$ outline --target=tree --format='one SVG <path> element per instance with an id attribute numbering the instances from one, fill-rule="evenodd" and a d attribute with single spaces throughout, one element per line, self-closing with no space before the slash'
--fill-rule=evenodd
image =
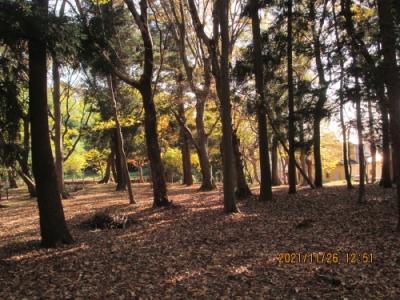
<path id="1" fill-rule="evenodd" d="M 345 19 L 344 26 L 345 29 L 349 38 L 350 49 L 351 48 L 362 56 L 368 67 L 367 71 L 371 74 L 373 81 L 372 85 L 376 93 L 382 118 L 382 140 L 383 156 L 381 185 L 386 188 L 390 188 L 392 184 L 390 172 L 391 163 L 390 156 L 390 149 L 389 145 L 390 143 L 389 130 L 388 107 L 387 99 L 385 95 L 385 88 L 384 83 L 381 77 L 381 68 L 376 65 L 374 58 L 368 50 L 367 46 L 363 39 L 360 37 L 360 33 L 356 31 L 353 18 L 353 13 L 351 9 L 353 2 L 352 0 L 341 0 L 341 10 Z"/>
<path id="2" fill-rule="evenodd" d="M 254 46 L 253 55 L 253 61 L 256 84 L 257 96 L 257 109 L 258 131 L 260 162 L 261 179 L 259 201 L 268 201 L 272 200 L 272 187 L 270 166 L 269 153 L 268 138 L 267 121 L 265 109 L 264 83 L 264 79 L 262 57 L 262 51 L 260 27 L 260 20 L 258 15 L 259 5 L 258 0 L 251 0 L 249 9 L 252 22 L 253 48 Z"/>
<path id="3" fill-rule="evenodd" d="M 400 152 L 400 122 L 399 118 L 400 114 L 400 88 L 398 84 L 400 79 L 396 57 L 396 46 L 394 36 L 395 36 L 393 12 L 394 8 L 393 5 L 393 1 L 386 1 L 378 0 L 378 8 L 379 22 L 382 44 L 384 76 L 385 81 L 388 93 L 389 102 L 390 124 L 390 129 L 392 140 L 393 151 L 395 154 L 395 162 L 394 167 L 397 191 L 397 198 L 399 209 L 399 216 L 398 229 L 400 232 Z"/>
<path id="4" fill-rule="evenodd" d="M 288 101 L 288 108 L 289 112 L 288 119 L 289 124 L 288 129 L 289 151 L 288 182 L 289 180 L 289 194 L 296 193 L 296 178 L 295 145 L 295 140 L 294 99 L 293 71 L 292 56 L 292 35 L 293 1 L 289 0 L 287 2 L 287 59 Z"/>
<path id="5" fill-rule="evenodd" d="M 46 247 L 50 247 L 55 246 L 59 243 L 71 243 L 73 240 L 69 232 L 66 224 L 58 186 L 53 157 L 50 144 L 48 118 L 47 113 L 48 109 L 47 102 L 47 85 L 46 44 L 44 39 L 46 27 L 46 19 L 48 12 L 48 0 L 34 0 L 32 6 L 35 16 L 31 28 L 31 37 L 28 42 L 29 54 L 29 111 L 31 126 L 32 162 L 33 174 L 35 179 L 37 191 L 37 198 L 39 210 L 42 245 Z"/>
<path id="6" fill-rule="evenodd" d="M 121 126 L 119 121 L 117 107 L 117 103 L 115 97 L 114 87 L 113 83 L 113 79 L 116 80 L 111 75 L 107 75 L 107 82 L 110 93 L 110 97 L 112 105 L 113 111 L 113 116 L 115 124 L 116 136 L 116 141 L 117 155 L 120 159 L 120 163 L 122 171 L 122 175 L 126 184 L 128 189 L 129 203 L 131 204 L 135 203 L 130 177 L 128 169 L 126 157 L 124 149 L 123 138 L 121 130 Z"/>
<path id="7" fill-rule="evenodd" d="M 211 72 L 210 59 L 206 56 L 204 43 L 201 39 L 195 38 L 190 39 L 187 32 L 186 16 L 184 12 L 183 1 L 179 0 L 177 9 L 174 1 L 169 1 L 169 5 L 164 5 L 164 11 L 172 27 L 172 33 L 178 47 L 179 55 L 185 71 L 185 78 L 196 98 L 196 117 L 195 121 L 197 134 L 196 140 L 191 133 L 187 132 L 186 136 L 191 139 L 197 151 L 200 163 L 202 176 L 202 183 L 200 189 L 204 191 L 214 189 L 216 185 L 212 182 L 211 165 L 209 159 L 207 148 L 207 144 L 208 138 L 211 132 L 207 133 L 205 129 L 204 118 L 205 107 L 210 93 L 211 83 Z M 190 55 L 194 56 L 196 61 L 200 61 L 202 66 L 202 72 L 201 81 L 194 76 L 196 65 L 191 65 L 188 57 L 187 44 L 187 40 L 194 43 L 198 43 L 198 51 L 190 51 Z M 188 131 L 186 126 L 183 130 Z M 189 47 L 190 50 L 193 48 Z"/>
<path id="8" fill-rule="evenodd" d="M 189 5 L 189 9 L 198 38 L 203 40 L 211 57 L 212 65 L 212 70 L 216 83 L 217 94 L 220 101 L 220 110 L 222 125 L 222 134 L 223 178 L 224 206 L 225 213 L 232 213 L 237 212 L 235 201 L 233 169 L 234 157 L 232 147 L 232 127 L 231 108 L 230 95 L 229 72 L 229 60 L 230 48 L 228 18 L 229 1 L 225 0 L 218 0 L 214 3 L 213 14 L 213 39 L 208 38 L 204 30 L 204 26 L 201 22 L 195 5 L 194 0 L 188 0 Z M 219 50 L 219 43 L 221 46 Z"/>
<path id="9" fill-rule="evenodd" d="M 348 151 L 347 144 L 347 134 L 345 125 L 344 120 L 344 106 L 345 102 L 344 97 L 344 77 L 345 75 L 344 60 L 342 48 L 342 43 L 340 40 L 338 26 L 338 22 L 335 8 L 336 4 L 336 0 L 332 0 L 332 8 L 334 27 L 335 37 L 336 41 L 337 53 L 339 61 L 340 72 L 339 77 L 340 82 L 339 91 L 339 106 L 340 122 L 342 137 L 343 164 L 345 175 L 346 182 L 348 190 L 353 188 L 351 180 L 351 177 L 349 169 Z"/>
<path id="10" fill-rule="evenodd" d="M 191 164 L 191 160 L 189 140 L 190 140 L 184 129 L 180 126 L 180 137 L 181 150 L 182 160 L 183 178 L 182 183 L 189 186 L 193 184 L 192 168 Z M 178 114 L 180 119 L 184 123 L 186 123 L 185 111 L 184 107 L 183 96 L 183 90 L 182 75 L 183 74 L 179 73 L 177 82 L 178 86 L 177 93 L 178 101 L 177 99 L 178 105 Z"/>
<path id="11" fill-rule="evenodd" d="M 153 205 L 156 207 L 170 205 L 167 194 L 167 189 L 164 172 L 164 167 L 162 163 L 157 131 L 157 119 L 155 106 L 153 97 L 152 84 L 152 80 L 154 64 L 153 44 L 148 23 L 148 5 L 147 0 L 142 0 L 139 2 L 140 10 L 140 14 L 132 0 L 124 0 L 136 23 L 139 28 L 144 48 L 143 72 L 139 81 L 129 77 L 124 73 L 113 67 L 115 74 L 128 84 L 139 91 L 142 97 L 143 105 L 145 113 L 144 119 L 146 144 L 151 170 L 151 176 L 153 184 L 153 192 L 154 200 Z"/>
<path id="12" fill-rule="evenodd" d="M 324 116 L 324 107 L 327 100 L 327 95 L 328 83 L 325 78 L 325 72 L 322 60 L 322 47 L 320 39 L 326 14 L 326 5 L 327 1 L 324 2 L 323 13 L 319 20 L 317 20 L 315 9 L 315 2 L 312 0 L 309 3 L 309 13 L 311 21 L 311 28 L 313 44 L 313 49 L 319 82 L 318 91 L 318 99 L 315 108 L 313 130 L 313 143 L 314 165 L 315 169 L 314 184 L 317 188 L 322 187 L 322 166 L 320 148 L 320 123 Z M 319 28 L 317 28 L 317 21 L 319 24 Z"/>

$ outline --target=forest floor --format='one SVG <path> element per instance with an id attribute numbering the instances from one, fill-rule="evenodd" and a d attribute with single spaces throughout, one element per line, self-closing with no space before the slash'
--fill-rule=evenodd
<path id="1" fill-rule="evenodd" d="M 395 232 L 397 209 L 393 190 L 367 185 L 367 205 L 356 204 L 357 190 L 348 191 L 344 186 L 333 186 L 318 190 L 302 189 L 295 195 L 288 195 L 285 188 L 274 189 L 274 202 L 261 203 L 252 198 L 238 202 L 240 213 L 229 215 L 223 214 L 221 189 L 209 192 L 197 192 L 195 187 L 170 186 L 169 193 L 174 205 L 168 208 L 152 208 L 152 193 L 148 185 L 133 185 L 138 204 L 128 205 L 126 194 L 114 191 L 114 185 L 87 185 L 85 189 L 74 193 L 74 197 L 63 201 L 67 221 L 76 243 L 55 249 L 43 249 L 38 246 L 40 241 L 36 203 L 20 190 L 12 191 L 10 201 L 1 201 L 0 216 L 0 299 L 130 299 L 134 298 L 149 299 L 231 298 L 298 299 L 400 299 L 400 234 Z M 105 210 L 117 214 L 126 214 L 135 221 L 130 227 L 123 229 L 92 230 L 82 227 L 81 223 L 97 212 Z M 372 253 L 372 261 L 355 263 L 347 262 L 345 255 L 349 253 Z M 280 253 L 299 253 L 302 262 L 288 263 L 278 261 Z M 338 263 L 328 263 L 328 253 L 338 253 Z M 311 263 L 309 253 L 318 253 Z"/>

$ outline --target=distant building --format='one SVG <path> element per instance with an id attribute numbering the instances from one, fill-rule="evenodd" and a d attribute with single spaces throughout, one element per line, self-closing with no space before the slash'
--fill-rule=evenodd
<path id="1" fill-rule="evenodd" d="M 357 144 L 349 143 L 349 149 L 348 147 L 349 155 L 349 162 L 352 179 L 356 181 L 359 180 L 359 157 L 358 146 Z M 328 173 L 323 174 L 324 178 L 324 181 L 329 182 L 327 181 L 345 180 L 345 175 L 344 171 L 343 160 L 337 164 L 336 168 L 328 174 Z M 366 163 L 366 173 L 368 181 L 370 181 L 372 176 L 372 159 L 370 149 L 367 143 L 364 147 L 364 152 Z M 377 148 L 376 159 L 376 181 L 379 181 L 381 177 L 382 161 L 382 157 L 380 153 Z"/>

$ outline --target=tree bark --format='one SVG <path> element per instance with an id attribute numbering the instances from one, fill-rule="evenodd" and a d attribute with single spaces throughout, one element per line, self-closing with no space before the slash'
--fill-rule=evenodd
<path id="1" fill-rule="evenodd" d="M 216 72 L 217 77 L 217 91 L 221 104 L 222 134 L 223 156 L 224 160 L 223 167 L 223 181 L 224 203 L 224 209 L 226 213 L 233 213 L 238 211 L 235 203 L 235 198 L 233 176 L 233 165 L 234 159 L 232 145 L 232 126 L 231 107 L 230 96 L 229 61 L 229 52 L 230 48 L 229 33 L 228 16 L 229 0 L 217 0 L 215 17 L 217 17 L 220 29 L 221 48 L 219 72 Z M 214 33 L 216 29 L 214 26 Z"/>
<path id="2" fill-rule="evenodd" d="M 203 93 L 203 95 L 197 96 L 196 105 L 196 116 L 195 120 L 197 133 L 198 157 L 199 157 L 200 168 L 202 176 L 202 184 L 199 190 L 206 191 L 212 190 L 215 188 L 215 184 L 213 183 L 211 171 L 211 165 L 209 159 L 207 148 L 207 143 L 208 137 L 205 130 L 204 121 L 204 114 L 207 94 Z"/>
<path id="3" fill-rule="evenodd" d="M 244 171 L 243 161 L 242 158 L 242 154 L 240 150 L 240 141 L 235 130 L 233 130 L 232 135 L 232 143 L 234 155 L 235 168 L 236 180 L 236 189 L 235 194 L 238 199 L 245 199 L 251 196 L 253 194 L 252 193 L 247 183 Z"/>
<path id="4" fill-rule="evenodd" d="M 19 164 L 22 172 L 25 176 L 21 176 L 20 172 L 18 172 L 21 177 L 26 185 L 27 185 L 30 196 L 31 197 L 35 197 L 37 196 L 36 191 L 36 187 L 34 182 L 32 178 L 28 162 L 29 158 L 30 150 L 30 129 L 29 116 L 24 116 L 23 119 L 23 148 L 18 159 Z M 24 179 L 26 178 L 27 180 Z"/>
<path id="5" fill-rule="evenodd" d="M 307 155 L 304 143 L 304 133 L 303 120 L 301 120 L 300 123 L 300 133 L 299 131 L 301 148 L 300 151 L 300 164 L 302 169 L 305 170 L 307 165 L 306 163 Z M 308 184 L 304 177 L 302 177 L 301 178 L 301 174 L 297 174 L 300 176 L 299 178 L 299 182 L 301 180 L 300 186 L 307 186 Z"/>
<path id="6" fill-rule="evenodd" d="M 98 183 L 99 184 L 106 184 L 110 182 L 111 176 L 111 168 L 113 161 L 114 157 L 114 153 L 112 152 L 108 155 L 107 160 L 107 161 L 105 173 L 103 177 Z"/>
<path id="7" fill-rule="evenodd" d="M 63 198 L 68 198 L 68 194 L 65 190 L 64 180 L 63 161 L 63 144 L 61 131 L 62 129 L 61 102 L 60 95 L 60 75 L 59 70 L 60 64 L 57 58 L 55 52 L 52 55 L 52 68 L 53 90 L 52 94 L 53 104 L 54 126 L 54 138 L 53 138 L 55 154 L 55 165 L 58 184 L 59 189 L 61 194 Z"/>
<path id="8" fill-rule="evenodd" d="M 36 188 L 35 184 L 31 178 L 25 173 L 21 170 L 17 171 L 19 176 L 20 176 L 26 185 L 27 185 L 30 196 L 31 197 L 36 197 Z"/>
<path id="9" fill-rule="evenodd" d="M 117 138 L 118 133 L 117 129 L 114 129 L 113 132 L 112 143 L 112 147 L 115 149 L 112 151 L 115 155 L 115 159 L 113 165 L 114 163 L 115 174 L 113 175 L 116 175 L 115 180 L 117 184 L 116 189 L 116 191 L 125 191 L 127 186 L 127 184 L 123 171 L 123 167 L 121 157 L 122 156 L 117 154 L 121 152 L 120 151 L 118 143 L 118 136 Z"/>
<path id="10" fill-rule="evenodd" d="M 251 0 L 250 5 L 250 14 L 252 22 L 253 50 L 253 59 L 257 96 L 257 111 L 258 135 L 261 179 L 259 201 L 268 201 L 272 200 L 272 186 L 269 153 L 267 122 L 265 108 L 266 102 L 264 91 L 264 77 L 262 57 L 262 46 L 260 28 L 260 21 L 258 13 L 259 5 L 257 0 Z M 247 186 L 248 191 L 243 191 L 251 193 Z"/>
<path id="11" fill-rule="evenodd" d="M 277 186 L 281 185 L 281 181 L 279 176 L 278 159 L 278 144 L 279 142 L 274 133 L 272 140 L 271 160 L 272 170 L 272 184 L 273 186 Z"/>
<path id="12" fill-rule="evenodd" d="M 359 165 L 359 185 L 358 202 L 361 204 L 365 203 L 365 159 L 364 155 L 363 136 L 363 129 L 362 118 L 361 105 L 360 88 L 357 75 L 355 79 L 356 83 L 355 85 L 356 93 L 355 98 L 356 104 L 356 116 L 358 143 Z"/>
<path id="13" fill-rule="evenodd" d="M 288 120 L 289 124 L 288 129 L 289 151 L 288 175 L 289 189 L 289 194 L 296 193 L 296 178 L 295 145 L 294 103 L 294 96 L 293 75 L 292 52 L 292 25 L 293 11 L 292 13 L 293 2 L 292 0 L 288 0 L 287 27 L 287 59 L 288 93 L 288 107 L 289 113 Z"/>
<path id="14" fill-rule="evenodd" d="M 189 140 L 187 136 L 183 130 L 181 126 L 180 129 L 180 142 L 182 159 L 183 173 L 183 184 L 189 186 L 193 185 L 193 180 L 191 162 Z M 182 121 L 185 122 L 185 118 L 184 107 L 183 103 L 179 103 L 178 106 L 178 113 Z M 180 96 L 181 98 L 182 96 L 182 92 Z"/>
<path id="15" fill-rule="evenodd" d="M 379 18 L 380 34 L 382 41 L 382 45 L 384 78 L 388 93 L 390 120 L 390 131 L 392 140 L 392 144 L 394 163 L 394 173 L 396 185 L 398 208 L 399 212 L 398 229 L 400 232 L 400 158 L 400 122 L 399 118 L 400 114 L 400 88 L 399 84 L 400 80 L 396 58 L 396 50 L 394 22 L 393 14 L 394 8 L 393 6 L 394 2 L 386 0 L 387 1 L 378 0 L 378 14 Z"/>
<path id="16" fill-rule="evenodd" d="M 309 1 L 311 24 L 313 40 L 313 48 L 317 71 L 319 83 L 318 101 L 315 107 L 313 129 L 313 145 L 314 161 L 315 173 L 314 184 L 317 189 L 323 186 L 322 163 L 321 159 L 320 142 L 320 124 L 323 117 L 323 111 L 325 104 L 327 100 L 327 92 L 328 84 L 325 78 L 325 73 L 322 60 L 321 53 L 321 43 L 319 39 L 319 35 L 316 29 L 316 23 L 317 21 L 315 13 L 315 6 L 314 1 Z"/>
<path id="17" fill-rule="evenodd" d="M 43 38 L 46 25 L 37 20 L 33 20 L 31 28 L 32 35 L 28 42 L 29 56 L 29 110 L 31 126 L 32 166 L 34 176 L 36 183 L 40 221 L 41 241 L 42 245 L 46 247 L 53 247 L 60 243 L 71 243 L 73 240 L 68 230 L 65 220 L 55 168 L 50 142 L 49 134 L 47 92 L 46 44 Z M 46 17 L 48 13 L 48 0 L 33 0 L 33 10 L 40 16 Z"/>
<path id="18" fill-rule="evenodd" d="M 380 99 L 379 106 L 381 114 L 382 132 L 382 165 L 380 185 L 385 188 L 392 188 L 391 167 L 390 139 L 389 127 L 388 110 L 386 104 Z"/>
<path id="19" fill-rule="evenodd" d="M 12 188 L 18 188 L 17 182 L 16 180 L 16 176 L 14 168 L 8 170 L 8 175 L 9 187 Z"/>
<path id="20" fill-rule="evenodd" d="M 375 139 L 374 124 L 374 119 L 372 110 L 372 106 L 371 99 L 368 99 L 368 124 L 370 149 L 371 157 L 371 183 L 375 183 L 376 179 L 376 153 L 377 151 Z M 368 174 L 368 169 L 367 172 Z"/>

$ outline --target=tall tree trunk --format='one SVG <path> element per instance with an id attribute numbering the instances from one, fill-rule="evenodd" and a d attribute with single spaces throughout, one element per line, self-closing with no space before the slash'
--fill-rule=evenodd
<path id="1" fill-rule="evenodd" d="M 320 125 L 321 119 L 316 114 L 313 124 L 313 144 L 314 166 L 314 183 L 316 187 L 322 187 L 322 165 L 321 158 L 320 145 L 321 141 L 320 130 Z"/>
<path id="2" fill-rule="evenodd" d="M 113 154 L 111 164 L 111 172 L 113 177 L 113 181 L 116 182 L 118 182 L 118 177 L 116 167 L 116 163 L 114 149 L 112 148 L 111 150 Z"/>
<path id="3" fill-rule="evenodd" d="M 381 114 L 382 132 L 382 165 L 380 185 L 385 188 L 392 188 L 391 169 L 391 161 L 390 144 L 389 121 L 388 116 L 388 112 L 386 104 L 380 98 L 379 102 L 379 106 Z"/>
<path id="4" fill-rule="evenodd" d="M 129 203 L 134 204 L 135 202 L 130 178 L 124 148 L 123 142 L 123 138 L 121 128 L 119 121 L 117 109 L 117 103 L 115 97 L 116 90 L 114 90 L 114 86 L 115 78 L 108 74 L 107 79 L 113 112 L 113 116 L 116 128 L 116 134 L 117 150 L 116 155 L 120 157 L 123 177 L 127 187 L 128 191 Z"/>
<path id="5" fill-rule="evenodd" d="M 344 75 L 345 77 L 344 60 L 342 50 L 342 44 L 340 40 L 338 28 L 337 17 L 335 9 L 336 0 L 333 0 L 332 6 L 334 21 L 335 39 L 336 37 L 337 52 L 339 56 L 340 75 L 339 98 L 339 105 L 340 123 L 342 135 L 343 164 L 346 182 L 348 190 L 353 188 L 351 180 L 351 176 L 349 170 L 348 152 L 347 143 L 347 137 L 345 124 L 344 119 Z"/>
<path id="6" fill-rule="evenodd" d="M 61 194 L 63 198 L 68 198 L 68 194 L 65 190 L 64 180 L 63 161 L 64 160 L 63 153 L 63 144 L 61 131 L 62 127 L 61 105 L 60 92 L 60 76 L 59 69 L 60 65 L 55 53 L 52 53 L 52 68 L 53 90 L 52 94 L 53 102 L 54 128 L 54 138 L 53 138 L 55 154 L 55 165 L 57 178 L 58 182 L 58 186 Z"/>
<path id="7" fill-rule="evenodd" d="M 347 133 L 347 145 L 348 153 L 349 169 L 349 175 L 351 179 L 352 175 L 352 165 L 351 161 L 352 163 L 351 152 L 351 147 L 350 138 L 349 140 L 350 135 L 351 127 L 349 127 Z"/>
<path id="8" fill-rule="evenodd" d="M 390 130 L 392 141 L 393 155 L 395 164 L 394 167 L 394 173 L 397 191 L 397 197 L 399 213 L 398 229 L 400 232 L 400 158 L 400 122 L 399 118 L 400 114 L 400 87 L 399 85 L 400 79 L 396 57 L 396 44 L 394 24 L 393 12 L 394 10 L 393 1 L 388 1 L 378 0 L 378 7 L 379 23 L 382 42 L 382 51 L 384 59 L 383 64 L 384 72 L 383 72 L 388 94 L 389 102 L 390 124 Z"/>
<path id="9" fill-rule="evenodd" d="M 289 151 L 288 175 L 289 187 L 289 194 L 296 193 L 296 173 L 295 150 L 295 140 L 294 107 L 294 94 L 293 75 L 292 52 L 292 20 L 293 14 L 292 10 L 293 4 L 293 0 L 288 0 L 287 5 L 288 5 L 287 24 L 287 57 L 288 89 L 288 106 L 289 114 L 288 118 L 289 124 L 288 129 Z"/>
<path id="10" fill-rule="evenodd" d="M 118 143 L 118 136 L 117 138 L 118 133 L 117 129 L 113 129 L 112 143 L 112 147 L 115 149 L 111 152 L 115 153 L 114 167 L 116 176 L 115 180 L 117 184 L 116 189 L 118 191 L 123 191 L 127 188 L 127 184 L 123 171 L 123 167 L 121 157 L 121 155 L 117 154 L 121 152 L 120 151 Z"/>
<path id="11" fill-rule="evenodd" d="M 235 198 L 233 176 L 234 170 L 233 168 L 234 158 L 232 146 L 232 120 L 231 113 L 230 90 L 229 65 L 229 54 L 230 48 L 229 33 L 228 16 L 229 0 L 217 0 L 216 12 L 215 16 L 218 18 L 220 30 L 221 44 L 221 48 L 219 72 L 217 72 L 217 91 L 221 106 L 222 131 L 223 165 L 223 181 L 224 203 L 224 209 L 226 213 L 233 213 L 238 211 L 235 203 Z"/>
<path id="12" fill-rule="evenodd" d="M 156 112 L 151 89 L 151 82 L 149 77 L 149 82 L 142 87 L 141 91 L 145 113 L 145 134 L 147 150 L 150 163 L 151 175 L 153 186 L 153 205 L 156 207 L 165 206 L 170 204 L 167 194 L 167 189 L 166 185 L 164 167 L 161 159 L 161 155 L 158 140 L 157 125 Z"/>
<path id="13" fill-rule="evenodd" d="M 232 143 L 234 155 L 235 168 L 236 180 L 236 189 L 235 194 L 238 199 L 244 199 L 250 197 L 252 194 L 250 189 L 246 181 L 246 177 L 245 176 L 243 163 L 242 156 L 240 149 L 240 141 L 235 130 L 233 130 L 232 135 Z"/>
<path id="14" fill-rule="evenodd" d="M 307 155 L 305 147 L 304 132 L 304 123 L 303 119 L 300 120 L 299 129 L 299 137 L 301 146 L 300 153 L 300 164 L 302 169 L 305 170 L 306 170 L 306 163 Z M 301 186 L 307 186 L 308 184 L 304 177 L 301 177 L 301 174 L 299 174 L 299 180 L 301 180 Z"/>
<path id="15" fill-rule="evenodd" d="M 189 140 L 181 126 L 180 129 L 180 142 L 182 159 L 183 173 L 183 184 L 189 186 L 193 184 L 191 161 L 190 151 Z M 179 116 L 183 122 L 186 122 L 185 118 L 184 105 L 183 103 L 179 103 L 178 106 L 178 112 Z M 182 93 L 180 93 L 180 97 L 182 97 Z M 180 90 L 182 91 L 181 87 Z"/>
<path id="16" fill-rule="evenodd" d="M 314 1 L 309 1 L 311 24 L 313 40 L 313 48 L 317 71 L 319 83 L 319 87 L 318 100 L 315 109 L 315 113 L 313 127 L 314 132 L 313 135 L 313 150 L 314 156 L 315 176 L 314 183 L 316 188 L 323 187 L 322 163 L 321 159 L 320 142 L 320 124 L 323 117 L 323 111 L 325 104 L 327 100 L 327 92 L 328 84 L 325 78 L 325 73 L 321 55 L 321 44 L 319 39 L 319 35 L 316 28 L 316 23 L 317 21 L 315 11 L 315 6 Z M 318 20 L 318 22 L 324 22 L 319 20 Z"/>
<path id="17" fill-rule="evenodd" d="M 42 20 L 48 15 L 48 0 L 34 0 L 32 4 L 33 9 L 38 15 L 43 17 L 33 23 L 31 27 L 31 31 L 32 35 L 28 42 L 29 54 L 29 112 L 31 124 L 32 165 L 37 191 L 37 198 L 39 210 L 42 245 L 46 247 L 50 247 L 55 246 L 59 243 L 71 243 L 73 240 L 68 230 L 65 220 L 55 168 L 50 142 L 49 133 L 47 95 L 47 77 L 46 54 L 46 44 L 42 37 L 46 34 L 42 31 L 45 27 Z"/>
<path id="18" fill-rule="evenodd" d="M 376 179 L 376 153 L 377 151 L 375 139 L 374 124 L 374 119 L 372 110 L 372 106 L 371 99 L 368 99 L 368 111 L 369 119 L 368 117 L 369 135 L 370 150 L 371 156 L 371 183 L 375 183 Z M 368 174 L 368 169 L 367 172 Z"/>
<path id="19" fill-rule="evenodd" d="M 313 174 L 312 170 L 313 172 L 312 160 L 308 158 L 306 160 L 307 170 L 307 174 L 310 180 L 312 181 L 313 179 Z"/>
<path id="20" fill-rule="evenodd" d="M 358 81 L 358 77 L 356 77 L 356 86 L 355 84 L 356 92 L 356 117 L 358 142 L 359 170 L 359 185 L 358 202 L 361 204 L 365 202 L 365 159 L 364 155 L 363 136 L 362 114 L 361 110 L 361 106 L 360 87 Z"/>
<path id="21" fill-rule="evenodd" d="M 200 166 L 202 177 L 202 182 L 200 190 L 207 191 L 216 188 L 212 180 L 211 167 L 208 154 L 207 147 L 207 142 L 208 138 L 205 131 L 204 120 L 204 114 L 207 95 L 203 92 L 202 95 L 197 96 L 196 105 L 196 117 L 195 119 L 197 135 L 198 154 Z"/>
<path id="22" fill-rule="evenodd" d="M 262 46 L 260 28 L 260 21 L 258 13 L 259 5 L 257 0 L 251 0 L 250 5 L 250 14 L 252 22 L 253 50 L 253 57 L 254 71 L 256 83 L 257 99 L 257 111 L 258 133 L 260 164 L 261 179 L 259 201 L 268 201 L 272 200 L 272 185 L 269 155 L 268 136 L 266 112 L 265 111 L 266 102 L 264 91 L 264 77 L 262 55 Z"/>
<path id="23" fill-rule="evenodd" d="M 281 181 L 279 176 L 278 159 L 278 144 L 279 142 L 274 133 L 272 140 L 271 158 L 272 172 L 272 184 L 273 186 L 277 186 L 281 185 Z"/>
<path id="24" fill-rule="evenodd" d="M 343 99 L 341 99 L 340 102 L 340 122 L 342 133 L 342 142 L 343 160 L 343 164 L 345 176 L 347 187 L 348 189 L 352 189 L 353 187 L 351 179 L 351 176 L 349 168 L 348 150 L 347 143 L 347 139 L 346 128 L 344 122 Z"/>

